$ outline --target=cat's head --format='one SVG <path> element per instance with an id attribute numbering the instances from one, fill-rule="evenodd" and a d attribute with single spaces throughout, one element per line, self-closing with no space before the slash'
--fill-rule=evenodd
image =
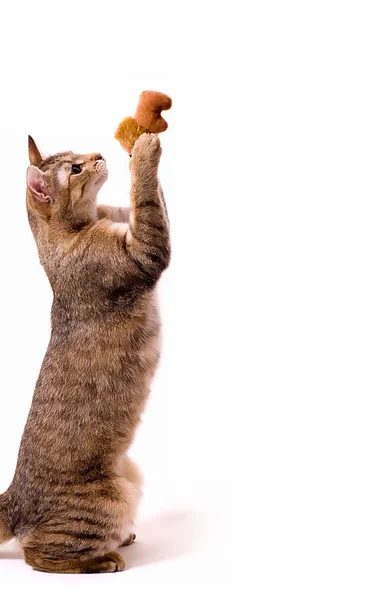
<path id="1" fill-rule="evenodd" d="M 105 160 L 100 154 L 96 153 L 85 155 L 80 155 L 69 151 L 60 153 L 44 158 L 38 149 L 33 139 L 29 135 L 29 155 L 30 165 L 27 170 L 27 198 L 28 208 L 38 216 L 48 221 L 52 220 L 57 217 L 61 219 L 79 223 L 92 220 L 96 212 L 96 197 L 98 192 L 108 176 L 108 172 Z"/>

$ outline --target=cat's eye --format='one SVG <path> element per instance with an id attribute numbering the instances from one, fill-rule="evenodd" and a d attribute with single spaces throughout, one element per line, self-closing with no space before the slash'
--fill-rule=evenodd
<path id="1" fill-rule="evenodd" d="M 82 172 L 83 165 L 81 164 L 73 164 L 72 167 L 72 173 L 74 174 L 78 174 Z"/>

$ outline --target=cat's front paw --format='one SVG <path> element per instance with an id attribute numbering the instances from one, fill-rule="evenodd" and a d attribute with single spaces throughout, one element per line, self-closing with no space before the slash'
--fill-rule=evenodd
<path id="1" fill-rule="evenodd" d="M 130 533 L 126 540 L 121 544 L 121 547 L 124 547 L 130 545 L 134 542 L 136 538 L 136 534 L 134 533 Z"/>
<path id="2" fill-rule="evenodd" d="M 159 137 L 155 134 L 149 133 L 151 134 L 146 133 L 141 135 L 135 144 L 132 154 L 132 165 L 136 166 L 144 164 L 157 167 L 159 162 L 162 151 Z"/>

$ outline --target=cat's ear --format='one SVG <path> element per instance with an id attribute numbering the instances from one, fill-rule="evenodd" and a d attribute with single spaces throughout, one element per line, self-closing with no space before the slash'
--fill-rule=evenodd
<path id="1" fill-rule="evenodd" d="M 26 180 L 28 189 L 31 192 L 30 199 L 31 206 L 43 217 L 47 219 L 51 216 L 51 211 L 52 197 L 47 183 L 45 179 L 45 174 L 35 166 L 29 166 L 27 170 Z"/>
<path id="2" fill-rule="evenodd" d="M 28 151 L 30 163 L 30 165 L 36 166 L 40 165 L 43 159 L 43 156 L 36 145 L 36 144 L 33 138 L 29 135 L 28 138 Z"/>
<path id="3" fill-rule="evenodd" d="M 27 185 L 36 201 L 43 203 L 48 203 L 52 202 L 52 198 L 45 178 L 45 174 L 41 170 L 34 166 L 29 166 L 27 170 Z"/>

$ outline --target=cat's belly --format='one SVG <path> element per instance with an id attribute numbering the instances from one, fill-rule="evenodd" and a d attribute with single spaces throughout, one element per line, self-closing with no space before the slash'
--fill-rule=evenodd
<path id="1" fill-rule="evenodd" d="M 118 314 L 109 319 L 102 320 L 98 319 L 81 323 L 72 324 L 67 333 L 52 332 L 51 341 L 42 368 L 41 376 L 54 387 L 56 383 L 62 388 L 70 382 L 72 384 L 90 382 L 99 386 L 105 386 L 105 382 L 112 385 L 117 381 L 123 383 L 141 379 L 154 371 L 157 365 L 160 351 L 160 321 L 156 303 L 152 302 L 146 309 L 130 316 Z M 63 378 L 57 377 L 63 373 Z"/>
<path id="2" fill-rule="evenodd" d="M 158 363 L 160 352 L 160 323 L 157 311 L 153 310 L 130 320 L 113 320 L 109 323 L 95 324 L 95 326 L 81 325 L 66 336 L 52 336 L 36 387 L 25 432 L 33 446 L 37 446 L 58 462 L 75 463 L 75 456 L 84 455 L 88 460 L 104 448 L 109 455 L 118 446 L 122 452 L 129 448 L 149 394 L 151 381 Z"/>

